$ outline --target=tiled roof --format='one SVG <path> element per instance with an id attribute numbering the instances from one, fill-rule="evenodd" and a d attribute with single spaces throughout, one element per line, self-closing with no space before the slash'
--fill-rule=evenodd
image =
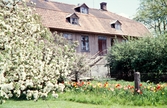
<path id="1" fill-rule="evenodd" d="M 148 29 L 142 24 L 138 22 L 132 20 L 121 16 L 114 13 L 108 11 L 104 11 L 100 9 L 95 9 L 89 8 L 89 14 L 85 14 L 81 13 L 75 11 L 76 5 L 72 5 L 63 3 L 47 1 L 43 0 L 30 0 L 33 1 L 35 4 L 36 2 L 36 11 L 42 18 L 42 23 L 46 26 L 50 28 L 60 29 L 65 30 L 69 30 L 79 32 L 95 33 L 112 35 L 125 35 L 139 37 L 143 36 L 150 33 L 149 32 Z M 66 19 L 67 16 L 74 13 L 76 13 L 76 14 L 79 18 L 79 25 L 74 25 L 69 23 Z M 115 21 L 119 21 L 121 24 L 121 30 L 117 30 L 111 27 L 110 23 Z"/>

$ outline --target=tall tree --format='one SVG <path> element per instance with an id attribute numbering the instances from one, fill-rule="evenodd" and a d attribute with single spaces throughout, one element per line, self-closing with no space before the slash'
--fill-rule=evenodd
<path id="1" fill-rule="evenodd" d="M 13 96 L 18 97 L 18 98 L 25 94 L 27 99 L 34 99 L 35 101 L 40 97 L 47 97 L 47 94 L 58 89 L 57 81 L 61 75 L 61 77 L 67 77 L 71 72 L 76 70 L 76 65 L 80 63 L 81 64 L 80 58 L 76 55 L 75 49 L 77 45 L 77 42 L 68 43 L 66 39 L 56 34 L 56 33 L 52 35 L 50 31 L 41 24 L 40 17 L 36 14 L 34 12 L 32 8 L 26 6 L 24 1 L 18 0 L 0 0 L 0 104 L 2 103 L 2 99 L 7 99 Z M 87 68 L 85 69 L 83 65 L 78 68 L 77 69 L 86 72 Z M 32 1 L 30 5 L 35 5 Z M 83 64 L 87 65 L 86 63 L 82 63 Z"/>
<path id="2" fill-rule="evenodd" d="M 165 34 L 163 33 L 167 32 L 167 0 L 140 0 L 140 7 L 139 7 L 135 18 L 134 19 L 143 23 L 149 28 L 147 29 L 153 30 L 154 33 L 159 34 Z"/>

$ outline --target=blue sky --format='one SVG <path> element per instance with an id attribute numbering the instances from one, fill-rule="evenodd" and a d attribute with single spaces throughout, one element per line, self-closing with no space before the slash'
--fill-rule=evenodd
<path id="1" fill-rule="evenodd" d="M 116 13 L 129 18 L 133 18 L 136 13 L 137 8 L 139 7 L 140 1 L 141 0 L 53 0 L 51 1 L 55 1 L 64 3 L 77 5 L 78 4 L 86 3 L 86 5 L 90 8 L 94 8 L 99 9 L 100 7 L 100 3 L 103 2 L 107 2 L 107 10 L 111 11 L 112 12 Z"/>

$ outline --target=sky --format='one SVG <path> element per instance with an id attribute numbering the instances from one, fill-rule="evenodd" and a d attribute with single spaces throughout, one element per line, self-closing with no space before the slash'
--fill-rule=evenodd
<path id="1" fill-rule="evenodd" d="M 137 8 L 139 7 L 140 1 L 141 0 L 50 0 L 53 1 L 60 2 L 69 4 L 78 5 L 76 4 L 81 4 L 85 3 L 89 8 L 93 8 L 98 9 L 100 8 L 100 3 L 102 2 L 106 2 L 107 4 L 107 10 L 114 13 L 121 15 L 125 17 L 133 19 L 132 18 L 135 16 Z"/>

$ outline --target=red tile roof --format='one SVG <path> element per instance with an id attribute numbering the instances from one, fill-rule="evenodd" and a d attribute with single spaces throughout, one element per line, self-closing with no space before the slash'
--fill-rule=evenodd
<path id="1" fill-rule="evenodd" d="M 126 35 L 131 36 L 140 37 L 144 36 L 149 33 L 148 29 L 142 24 L 133 20 L 123 17 L 114 13 L 108 11 L 104 11 L 100 9 L 95 9 L 89 8 L 89 14 L 85 14 L 81 13 L 75 11 L 76 5 L 72 5 L 63 3 L 47 1 L 43 0 L 31 0 L 36 3 L 36 11 L 42 18 L 42 23 L 46 26 L 50 28 L 60 29 L 65 30 L 69 30 L 79 32 L 95 33 L 113 35 Z M 69 23 L 66 19 L 66 17 L 72 13 L 76 13 L 76 14 L 79 18 L 79 25 L 73 25 Z M 121 24 L 121 30 L 117 30 L 111 27 L 110 23 L 116 21 L 116 20 L 120 22 Z"/>

